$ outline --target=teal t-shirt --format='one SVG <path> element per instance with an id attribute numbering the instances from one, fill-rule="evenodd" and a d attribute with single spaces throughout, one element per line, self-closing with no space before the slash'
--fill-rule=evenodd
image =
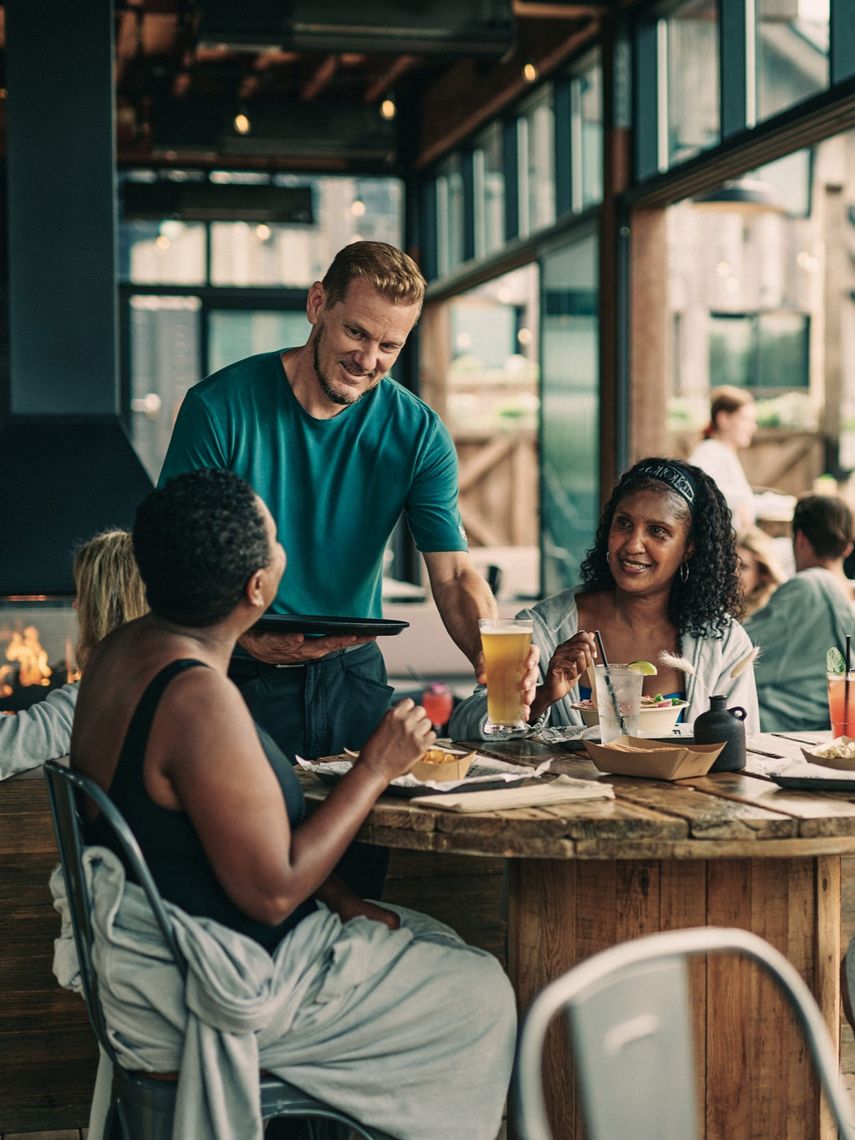
<path id="1" fill-rule="evenodd" d="M 246 479 L 270 508 L 287 554 L 287 566 L 272 611 L 286 613 L 380 617 L 384 548 L 402 512 L 422 552 L 466 550 L 467 544 L 457 505 L 457 458 L 449 432 L 434 411 L 389 377 L 357 402 L 327 421 L 308 416 L 293 394 L 281 364 L 279 350 L 241 360 L 193 386 L 182 403 L 160 477 L 160 484 L 180 473 L 201 468 L 229 469 Z"/>

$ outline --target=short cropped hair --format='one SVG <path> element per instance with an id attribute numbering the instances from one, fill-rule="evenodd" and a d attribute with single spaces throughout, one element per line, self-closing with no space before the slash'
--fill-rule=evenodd
<path id="1" fill-rule="evenodd" d="M 396 304 L 422 306 L 427 282 L 413 259 L 394 245 L 377 241 L 357 241 L 346 246 L 336 254 L 322 281 L 326 297 L 325 307 L 329 308 L 343 300 L 351 282 L 356 279 L 364 280 L 386 298 Z"/>
<path id="2" fill-rule="evenodd" d="M 236 606 L 252 573 L 270 564 L 271 550 L 267 532 L 251 486 L 231 471 L 202 469 L 178 476 L 148 495 L 137 509 L 133 531 L 134 550 L 152 611 L 168 620 L 195 628 L 211 625 L 225 618 Z"/>
<path id="3" fill-rule="evenodd" d="M 108 633 L 148 612 L 144 585 L 141 579 L 133 551 L 132 537 L 129 531 L 116 529 L 99 533 L 80 546 L 74 554 L 73 571 L 77 604 L 78 638 L 76 649 L 77 663 L 83 670 L 93 649 Z"/>
<path id="4" fill-rule="evenodd" d="M 821 558 L 840 558 L 844 556 L 847 548 L 853 539 L 853 515 L 844 500 L 836 496 L 811 495 L 804 496 L 798 500 L 794 512 L 792 524 L 793 535 L 799 530 L 804 534 L 817 556 Z"/>

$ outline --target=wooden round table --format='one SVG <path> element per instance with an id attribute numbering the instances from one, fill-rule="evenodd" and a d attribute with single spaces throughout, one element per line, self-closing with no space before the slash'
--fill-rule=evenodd
<path id="1" fill-rule="evenodd" d="M 839 1042 L 840 994 L 840 855 L 855 852 L 855 804 L 842 795 L 782 791 L 765 775 L 780 757 L 801 756 L 795 739 L 764 734 L 751 738 L 747 771 L 717 774 L 673 783 L 609 776 L 616 799 L 467 815 L 413 805 L 405 799 L 382 797 L 358 836 L 369 843 L 418 851 L 504 857 L 509 860 L 508 969 L 522 1012 L 545 984 L 594 952 L 646 933 L 687 926 L 737 926 L 755 932 L 784 953 L 806 979 L 822 1009 L 835 1042 Z M 819 1096 L 799 1031 L 771 984 L 751 965 L 724 958 L 693 965 L 698 1104 L 702 1106 L 701 1136 L 723 1140 L 831 1139 L 836 1134 Z M 555 1134 L 563 1140 L 582 1136 L 581 1117 L 567 1052 L 556 1028 L 546 1056 L 544 1074 Z M 598 776 L 590 759 L 562 748 L 525 741 L 490 747 L 490 753 L 528 765 L 553 757 L 552 771 L 589 778 Z M 322 799 L 328 788 L 309 775 L 305 780 L 308 801 Z"/>

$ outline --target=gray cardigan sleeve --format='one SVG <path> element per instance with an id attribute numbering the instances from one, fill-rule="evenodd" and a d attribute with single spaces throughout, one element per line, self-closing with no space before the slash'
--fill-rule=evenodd
<path id="1" fill-rule="evenodd" d="M 19 772 L 36 767 L 45 761 L 66 755 L 69 751 L 74 711 L 79 690 L 76 682 L 51 691 L 45 699 L 11 716 L 0 716 L 0 779 L 5 779 Z"/>

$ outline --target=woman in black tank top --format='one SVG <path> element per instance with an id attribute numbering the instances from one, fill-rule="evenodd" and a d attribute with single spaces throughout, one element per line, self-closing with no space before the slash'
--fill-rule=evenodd
<path id="1" fill-rule="evenodd" d="M 227 678 L 227 666 L 236 641 L 272 603 L 286 562 L 269 510 L 244 481 L 227 471 L 199 471 L 176 478 L 141 503 L 134 527 L 135 552 L 152 612 L 111 635 L 94 651 L 80 690 L 71 747 L 71 766 L 95 779 L 111 796 L 131 826 L 163 896 L 191 914 L 210 917 L 249 936 L 270 950 L 321 900 L 346 919 L 360 913 L 397 927 L 397 914 L 354 897 L 330 874 L 389 780 L 407 770 L 435 738 L 423 710 L 407 699 L 389 711 L 363 749 L 356 764 L 309 820 L 304 819 L 302 791 L 286 759 L 273 742 L 256 728 L 236 687 Z M 87 820 L 89 842 L 113 846 L 109 831 L 97 817 Z"/>

